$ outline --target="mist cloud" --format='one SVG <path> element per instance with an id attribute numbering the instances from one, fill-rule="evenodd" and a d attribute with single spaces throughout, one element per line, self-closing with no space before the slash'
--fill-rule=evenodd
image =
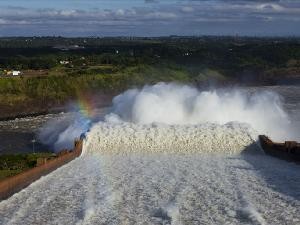
<path id="1" fill-rule="evenodd" d="M 200 91 L 193 87 L 171 84 L 160 83 L 153 86 L 145 86 L 142 90 L 135 89 L 129 90 L 122 94 L 114 98 L 112 112 L 105 117 L 106 121 L 114 123 L 125 122 L 129 122 L 137 124 L 142 124 L 161 123 L 171 125 L 177 125 L 215 123 L 222 125 L 231 122 L 237 122 L 249 124 L 255 130 L 262 134 L 270 135 L 273 138 L 282 140 L 292 137 L 290 120 L 288 114 L 283 109 L 280 97 L 275 92 L 266 91 L 253 94 L 237 89 L 230 89 L 206 91 Z"/>

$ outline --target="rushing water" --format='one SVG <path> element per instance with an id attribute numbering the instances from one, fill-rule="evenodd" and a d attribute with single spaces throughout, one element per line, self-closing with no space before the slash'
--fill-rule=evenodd
<path id="1" fill-rule="evenodd" d="M 113 124 L 99 123 L 91 129 L 84 144 L 84 151 L 82 156 L 39 180 L 7 200 L 0 202 L 0 224 L 191 224 L 300 224 L 300 165 L 283 161 L 264 154 L 256 142 L 257 132 L 245 124 L 236 122 L 223 125 L 211 123 L 196 125 L 165 125 L 161 124 L 143 125 L 124 123 Z M 296 125 L 300 120 L 300 91 L 298 87 L 272 87 L 271 89 L 283 95 L 285 102 L 284 107 L 288 110 Z M 258 91 L 257 87 L 248 91 Z"/>

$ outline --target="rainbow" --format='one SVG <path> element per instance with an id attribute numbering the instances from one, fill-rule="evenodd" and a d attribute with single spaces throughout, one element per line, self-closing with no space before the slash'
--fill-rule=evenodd
<path id="1" fill-rule="evenodd" d="M 92 119 L 95 115 L 95 108 L 93 102 L 92 100 L 91 102 L 91 97 L 87 94 L 85 94 L 79 91 L 77 91 L 77 104 L 79 111 L 82 115 L 88 119 Z"/>

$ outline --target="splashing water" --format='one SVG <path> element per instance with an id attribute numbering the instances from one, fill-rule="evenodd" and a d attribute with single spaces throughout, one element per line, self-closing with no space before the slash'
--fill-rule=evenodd
<path id="1" fill-rule="evenodd" d="M 74 140 L 79 137 L 83 133 L 87 132 L 91 124 L 91 120 L 85 117 L 83 117 L 81 113 L 75 113 L 72 115 L 65 119 L 61 120 L 49 121 L 40 131 L 38 137 L 40 141 L 47 145 L 53 145 L 54 150 L 57 151 L 64 149 L 72 149 L 74 145 Z"/>
<path id="2" fill-rule="evenodd" d="M 258 148 L 255 144 L 255 140 L 257 136 L 256 132 L 250 128 L 247 124 L 233 123 L 229 123 L 222 125 L 207 123 L 199 125 L 167 125 L 161 124 L 141 125 L 130 123 L 123 123 L 113 124 L 100 122 L 95 125 L 88 134 L 87 140 L 84 143 L 84 150 L 83 154 L 88 154 L 101 153 L 101 155 L 108 154 L 146 154 L 169 153 L 183 154 L 192 153 L 212 153 L 233 154 L 242 152 L 246 148 Z"/>
<path id="3" fill-rule="evenodd" d="M 276 94 L 268 92 L 250 94 L 236 90 L 221 90 L 202 92 L 190 87 L 170 84 L 159 84 L 154 86 L 147 86 L 141 90 L 130 90 L 115 98 L 111 111 L 103 120 L 89 119 L 79 114 L 69 121 L 57 124 L 62 127 L 59 132 L 62 141 L 71 131 L 75 133 L 89 129 L 84 145 L 84 151 L 82 156 L 39 180 L 6 201 L 0 202 L 0 224 L 88 224 L 201 224 L 300 224 L 299 166 L 259 153 L 255 143 L 256 135 L 264 130 L 275 136 L 274 128 L 278 128 L 280 123 L 283 130 L 289 126 L 288 117 L 282 109 L 280 99 Z M 245 150 L 252 145 L 256 154 L 236 154 Z M 54 141 L 58 140 L 57 135 L 47 136 Z M 197 154 L 205 152 L 218 154 Z M 233 153 L 231 156 L 219 153 Z"/>
<path id="4" fill-rule="evenodd" d="M 153 86 L 145 86 L 142 90 L 135 89 L 129 90 L 114 98 L 111 112 L 105 116 L 105 121 L 96 123 L 88 134 L 88 139 L 84 145 L 85 153 L 98 152 L 102 154 L 149 153 L 193 153 L 197 152 L 214 153 L 239 153 L 249 146 L 253 146 L 259 133 L 270 135 L 277 140 L 288 136 L 290 122 L 288 116 L 284 111 L 279 96 L 272 92 L 263 92 L 251 94 L 241 90 L 226 90 L 200 91 L 192 87 L 173 84 L 161 83 Z"/>
<path id="5" fill-rule="evenodd" d="M 45 124 L 39 131 L 38 135 L 38 139 L 43 143 L 54 148 L 55 151 L 59 151 L 63 149 L 72 149 L 74 146 L 74 140 L 79 137 L 83 134 L 87 132 L 91 126 L 95 121 L 99 121 L 98 114 L 91 96 L 86 95 L 78 91 L 77 92 L 77 102 L 68 105 L 71 112 L 61 118 L 57 120 L 52 120 Z"/>
<path id="6" fill-rule="evenodd" d="M 246 124 L 256 131 L 255 135 L 261 134 L 265 134 L 277 140 L 283 140 L 291 137 L 290 121 L 288 116 L 283 109 L 280 96 L 274 92 L 266 91 L 261 91 L 257 93 L 250 93 L 240 89 L 222 89 L 207 91 L 200 91 L 192 86 L 161 83 L 151 86 L 146 86 L 141 89 L 131 89 L 114 98 L 110 112 L 100 120 L 90 113 L 83 113 L 93 111 L 89 104 L 82 104 L 82 98 L 81 97 L 80 111 L 71 119 L 68 122 L 49 124 L 41 132 L 40 139 L 47 143 L 54 143 L 56 151 L 65 146 L 69 147 L 73 145 L 73 140 L 90 129 L 97 129 L 100 131 L 94 131 L 88 134 L 88 136 L 97 135 L 101 135 L 101 132 L 108 132 L 111 140 L 118 140 L 113 135 L 121 135 L 124 143 L 131 142 L 133 143 L 133 139 L 126 134 L 130 130 L 134 130 L 133 135 L 146 145 L 152 145 L 155 141 L 149 142 L 149 139 L 141 138 L 152 135 L 154 139 L 164 134 L 162 127 L 176 125 L 171 128 L 169 134 L 173 135 L 180 139 L 184 136 L 180 130 L 195 130 L 192 125 L 199 125 L 203 124 L 207 127 L 211 124 L 211 128 L 206 128 L 205 131 L 214 130 L 218 125 L 220 132 L 229 132 L 228 135 L 235 135 L 229 130 L 223 129 L 225 125 L 232 122 Z M 213 136 L 223 136 L 214 131 L 214 135 L 207 133 L 206 139 L 201 142 L 210 143 Z M 156 131 L 151 130 L 151 124 L 165 124 L 155 128 Z M 121 124 L 128 123 L 121 128 L 111 124 Z M 195 132 L 201 133 L 203 128 L 200 125 Z M 253 132 L 249 135 L 248 130 L 243 130 L 245 134 L 253 137 Z M 191 135 L 190 139 L 200 142 Z M 85 105 L 89 105 L 88 109 L 81 108 Z M 142 127 L 148 123 L 149 127 Z M 129 126 L 139 125 L 134 128 Z M 161 140 L 168 142 L 173 138 L 169 140 Z M 244 138 L 238 134 L 237 137 Z M 166 143 L 161 142 L 162 146 Z"/>
<path id="7" fill-rule="evenodd" d="M 235 121 L 243 123 L 247 123 L 260 133 L 266 134 L 278 139 L 289 135 L 289 128 L 290 122 L 288 116 L 284 111 L 280 100 L 280 96 L 273 92 L 267 92 L 267 91 L 251 94 L 241 90 L 236 89 L 232 90 L 230 89 L 206 91 L 200 91 L 195 88 L 188 86 L 161 83 L 153 86 L 146 86 L 141 90 L 135 89 L 129 90 L 113 99 L 113 105 L 111 113 L 106 116 L 106 121 L 111 122 L 118 122 L 123 121 L 141 124 L 147 124 L 155 122 L 169 124 L 187 124 L 216 123 L 221 125 Z"/>

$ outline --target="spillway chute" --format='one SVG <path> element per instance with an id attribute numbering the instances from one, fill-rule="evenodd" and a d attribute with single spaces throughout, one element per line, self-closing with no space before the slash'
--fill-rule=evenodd
<path id="1" fill-rule="evenodd" d="M 237 122 L 233 122 L 222 125 L 212 123 L 208 123 L 193 125 L 170 125 L 154 123 L 152 124 L 137 124 L 124 122 L 120 123 L 115 123 L 99 122 L 93 126 L 87 134 L 87 138 L 84 142 L 83 155 L 96 154 L 98 153 L 103 155 L 112 154 L 189 154 L 193 153 L 224 154 L 238 154 L 242 152 L 249 146 L 255 146 L 257 134 L 249 125 Z"/>

